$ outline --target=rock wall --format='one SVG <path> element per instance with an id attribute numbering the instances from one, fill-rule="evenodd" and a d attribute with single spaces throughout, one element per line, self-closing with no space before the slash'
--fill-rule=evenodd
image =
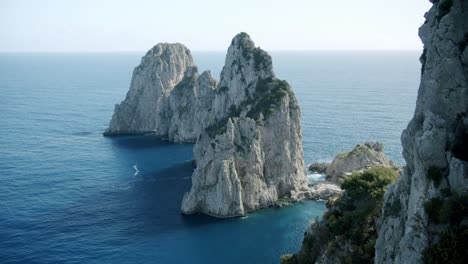
<path id="1" fill-rule="evenodd" d="M 246 33 L 239 33 L 232 41 L 227 53 L 219 84 L 211 76 L 208 71 L 199 75 L 188 49 L 180 44 L 158 44 L 144 56 L 140 65 L 135 69 L 130 89 L 124 101 L 116 109 L 105 135 L 145 133 L 153 133 L 175 142 L 196 142 L 194 153 L 197 167 L 192 177 L 192 188 L 183 198 L 182 211 L 188 214 L 200 212 L 218 217 L 231 217 L 243 215 L 247 212 L 272 205 L 282 198 L 294 201 L 307 195 L 313 196 L 307 185 L 303 156 L 300 111 L 296 98 L 287 82 L 277 79 L 273 73 L 271 56 L 255 45 Z"/>
<path id="2" fill-rule="evenodd" d="M 389 187 L 385 195 L 383 214 L 376 244 L 375 263 L 423 263 L 423 251 L 437 239 L 437 233 L 430 229 L 430 223 L 424 205 L 433 197 L 443 197 L 450 193 L 466 192 L 468 188 L 468 120 L 466 116 L 468 108 L 468 19 L 468 1 L 462 0 L 434 0 L 434 5 L 425 16 L 427 20 L 418 32 L 424 44 L 424 51 L 421 57 L 422 74 L 414 116 L 402 134 L 403 153 L 406 163 L 403 174 L 395 184 Z M 397 207 L 400 212 L 394 212 Z"/>

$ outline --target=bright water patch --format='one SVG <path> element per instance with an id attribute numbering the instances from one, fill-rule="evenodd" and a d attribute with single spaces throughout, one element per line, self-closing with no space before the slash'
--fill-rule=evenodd
<path id="1" fill-rule="evenodd" d="M 309 180 L 309 184 L 314 184 L 325 180 L 326 179 L 326 175 L 322 173 L 310 172 L 309 173 L 308 171 L 307 176 Z"/>
<path id="2" fill-rule="evenodd" d="M 280 209 L 271 208 L 250 214 L 244 218 L 221 220 L 199 215 L 182 216 L 179 209 L 183 194 L 190 189 L 193 157 L 191 144 L 171 144 L 151 136 L 104 138 L 101 134 L 109 122 L 115 104 L 123 100 L 129 85 L 132 71 L 142 54 L 0 54 L 0 178 L 0 263 L 272 263 L 277 263 L 281 254 L 298 250 L 305 230 L 311 218 L 322 215 L 325 208 L 324 203 L 305 201 Z M 402 162 L 399 136 L 413 113 L 419 73 L 418 53 L 358 52 L 273 52 L 274 66 L 278 76 L 289 81 L 295 91 L 302 108 L 305 163 L 331 160 L 336 153 L 350 149 L 356 144 L 369 140 L 380 140 L 386 144 L 386 151 L 398 164 Z M 225 58 L 223 53 L 194 53 L 195 59 L 201 69 L 211 69 L 214 76 L 218 76 Z"/>

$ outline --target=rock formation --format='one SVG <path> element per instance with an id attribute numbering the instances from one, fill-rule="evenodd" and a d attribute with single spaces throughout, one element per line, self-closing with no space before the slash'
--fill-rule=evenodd
<path id="1" fill-rule="evenodd" d="M 189 74 L 195 71 L 191 54 L 187 48 L 181 44 L 171 44 L 163 43 L 157 45 L 150 49 L 142 59 L 140 65 L 134 69 L 133 75 L 130 87 L 125 99 L 121 104 L 115 106 L 115 110 L 108 129 L 103 133 L 107 135 L 130 134 L 153 133 L 165 137 L 169 137 L 175 141 L 195 141 L 197 134 L 192 132 L 188 135 L 187 131 L 194 131 L 193 126 L 188 130 L 181 129 L 185 134 L 181 136 L 177 135 L 179 130 L 177 124 L 185 125 L 185 123 L 170 122 L 171 120 L 184 115 L 184 105 L 185 101 L 176 107 L 172 108 L 169 101 L 169 97 L 178 84 L 184 79 L 187 79 Z M 187 92 L 188 102 L 193 98 L 193 94 L 191 95 Z"/>
<path id="2" fill-rule="evenodd" d="M 372 167 L 383 167 L 396 168 L 394 164 L 384 153 L 384 147 L 382 143 L 374 142 L 367 142 L 362 145 L 358 144 L 351 151 L 338 154 L 331 163 L 313 163 L 308 166 L 309 170 L 315 172 L 327 174 L 327 180 L 339 184 L 342 179 L 354 172 L 359 172 Z"/>
<path id="3" fill-rule="evenodd" d="M 462 0 L 437 0 L 425 16 L 427 20 L 418 32 L 424 44 L 424 51 L 421 57 L 422 73 L 414 117 L 402 133 L 403 155 L 406 161 L 403 174 L 393 186 L 389 187 L 385 195 L 385 204 L 376 246 L 375 263 L 422 263 L 424 250 L 438 243 L 440 236 L 440 231 L 445 229 L 447 225 L 439 222 L 436 226 L 431 221 L 425 206 L 435 199 L 442 203 L 451 197 L 465 193 L 468 189 L 468 119 L 466 115 L 468 108 L 468 1 Z M 466 234 L 460 240 L 467 241 L 466 212 L 457 212 L 465 218 L 465 226 L 456 228 L 464 228 L 465 231 L 453 233 L 459 235 Z M 459 256 L 452 256 L 459 261 L 463 261 Z M 392 208 L 399 208 L 398 212 L 393 212 Z M 465 261 L 467 256 L 465 249 Z"/>
<path id="4" fill-rule="evenodd" d="M 297 199 L 308 190 L 303 159 L 302 140 L 300 120 L 300 110 L 293 92 L 287 83 L 276 78 L 272 70 L 271 57 L 260 48 L 256 48 L 246 33 L 241 33 L 234 38 L 228 51 L 218 87 L 219 93 L 211 106 L 217 117 L 200 135 L 194 149 L 195 158 L 198 165 L 192 177 L 192 189 L 184 197 L 181 210 L 187 214 L 199 212 L 220 217 L 240 216 L 250 211 L 273 205 L 280 198 Z"/>
<path id="5" fill-rule="evenodd" d="M 196 142 L 194 149 L 194 156 L 197 166 L 192 177 L 192 188 L 183 198 L 182 211 L 187 214 L 199 212 L 218 217 L 228 217 L 241 216 L 247 212 L 272 205 L 280 198 L 294 201 L 304 197 L 321 196 L 308 188 L 303 157 L 300 111 L 296 98 L 287 82 L 277 79 L 273 73 L 271 56 L 255 45 L 246 33 L 240 33 L 233 40 L 228 50 L 219 85 L 211 76 L 209 72 L 198 74 L 189 50 L 180 44 L 158 44 L 144 56 L 140 65 L 135 69 L 130 89 L 124 101 L 116 107 L 109 127 L 104 135 L 152 133 L 175 142 Z"/>
<path id="6" fill-rule="evenodd" d="M 328 179 L 334 182 L 340 182 L 340 179 L 356 171 L 361 171 L 368 168 L 377 166 L 388 167 L 394 167 L 393 163 L 385 154 L 383 144 L 376 142 L 367 142 L 362 145 L 358 145 L 350 151 L 338 154 L 327 168 L 325 172 Z"/>
<path id="7" fill-rule="evenodd" d="M 308 167 L 309 171 L 319 173 L 325 173 L 327 168 L 330 164 L 331 163 L 320 162 L 316 162 L 318 163 L 311 163 Z"/>

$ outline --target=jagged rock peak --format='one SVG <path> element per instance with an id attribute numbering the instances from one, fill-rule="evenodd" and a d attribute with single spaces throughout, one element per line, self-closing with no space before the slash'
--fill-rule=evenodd
<path id="1" fill-rule="evenodd" d="M 241 82 L 253 85 L 260 79 L 273 78 L 274 76 L 271 56 L 265 51 L 260 48 L 255 46 L 255 44 L 247 33 L 238 33 L 233 39 L 229 48 L 228 49 L 225 61 L 225 65 L 221 74 L 220 87 L 226 86 L 230 88 L 229 83 L 235 85 L 239 82 Z M 237 82 L 233 82 L 230 80 L 239 78 Z"/>
<path id="2" fill-rule="evenodd" d="M 150 55 L 154 57 L 158 57 L 165 56 L 173 54 L 179 54 L 183 55 L 185 53 L 189 59 L 192 63 L 193 65 L 193 61 L 191 53 L 189 49 L 184 45 L 180 43 L 158 43 L 149 50 L 147 52 L 145 56 L 146 56 Z"/>
<path id="3" fill-rule="evenodd" d="M 258 70 L 264 69 L 270 72 L 274 76 L 272 65 L 272 60 L 270 55 L 259 47 L 256 47 L 255 44 L 247 33 L 242 32 L 234 37 L 231 43 L 231 47 L 241 49 L 241 54 L 244 58 L 249 59 L 253 59 L 255 69 Z M 228 56 L 230 54 L 228 51 Z"/>

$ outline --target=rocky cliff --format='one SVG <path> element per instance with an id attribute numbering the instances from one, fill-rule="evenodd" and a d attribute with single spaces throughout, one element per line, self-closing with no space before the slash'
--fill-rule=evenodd
<path id="1" fill-rule="evenodd" d="M 393 162 L 385 155 L 383 144 L 376 142 L 367 142 L 364 144 L 360 144 L 353 148 L 351 151 L 338 154 L 327 168 L 325 172 L 328 179 L 338 183 L 340 178 L 344 178 L 346 175 L 356 171 L 361 171 L 367 168 L 379 166 L 388 167 L 394 167 Z"/>
<path id="2" fill-rule="evenodd" d="M 144 56 L 140 65 L 135 69 L 130 89 L 124 101 L 116 107 L 109 127 L 104 135 L 147 133 L 153 133 L 175 142 L 196 142 L 194 149 L 194 156 L 197 166 L 192 178 L 192 188 L 183 198 L 182 211 L 188 214 L 200 212 L 218 217 L 228 217 L 241 216 L 247 212 L 275 204 L 281 198 L 293 201 L 305 197 L 314 197 L 321 195 L 308 188 L 303 158 L 300 110 L 294 94 L 287 82 L 277 79 L 273 73 L 271 57 L 264 51 L 256 46 L 246 33 L 241 33 L 234 37 L 228 50 L 219 83 L 211 77 L 209 72 L 198 74 L 189 50 L 180 44 L 158 44 Z"/>
<path id="3" fill-rule="evenodd" d="M 468 157 L 468 119 L 466 115 L 468 108 L 468 0 L 441 0 L 433 1 L 434 5 L 425 15 L 426 21 L 419 31 L 419 35 L 424 44 L 424 51 L 421 57 L 422 73 L 414 117 L 402 134 L 403 153 L 406 163 L 403 173 L 396 183 L 390 187 L 385 194 L 383 214 L 376 244 L 375 263 L 420 263 L 425 262 L 436 263 L 466 263 L 468 259 L 466 250 L 468 235 L 467 221 Z M 453 200 L 460 202 L 455 207 Z"/>
<path id="4" fill-rule="evenodd" d="M 215 118 L 200 135 L 194 149 L 194 154 L 198 165 L 192 177 L 192 189 L 184 197 L 181 210 L 187 214 L 199 212 L 220 217 L 240 216 L 250 211 L 273 205 L 281 198 L 296 200 L 308 190 L 303 159 L 302 140 L 300 120 L 300 110 L 295 97 L 288 83 L 277 79 L 273 74 L 271 57 L 260 48 L 256 48 L 247 34 L 241 33 L 234 38 L 229 48 L 218 88 L 220 94 L 214 100 L 212 106 Z"/>

